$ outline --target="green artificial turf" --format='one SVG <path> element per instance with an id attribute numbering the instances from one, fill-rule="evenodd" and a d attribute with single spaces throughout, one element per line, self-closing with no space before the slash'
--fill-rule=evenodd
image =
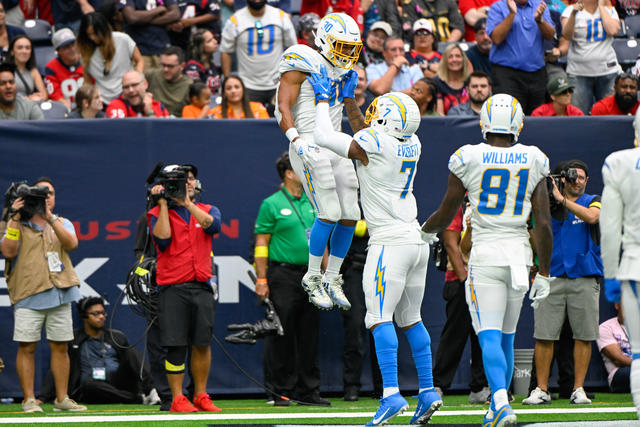
<path id="1" fill-rule="evenodd" d="M 87 422 L 72 423 L 74 427 L 103 425 L 114 426 L 203 426 L 209 424 L 341 424 L 363 425 L 370 420 L 370 416 L 354 418 L 338 418 L 331 414 L 342 413 L 374 413 L 378 406 L 378 400 L 364 397 L 356 402 L 346 402 L 339 398 L 330 398 L 332 407 L 302 406 L 294 404 L 288 407 L 275 407 L 266 404 L 264 400 L 252 399 L 214 399 L 215 404 L 224 410 L 221 414 L 264 414 L 265 418 L 245 420 L 240 419 L 216 420 L 216 414 L 211 414 L 211 418 L 206 420 L 154 421 L 135 421 L 127 422 L 110 419 L 105 423 Z M 557 408 L 603 408 L 594 413 L 518 414 L 518 422 L 618 420 L 635 420 L 635 412 L 613 413 L 606 408 L 633 406 L 631 396 L 626 394 L 597 393 L 592 405 L 570 405 L 567 399 L 556 400 L 550 405 L 540 405 L 540 409 Z M 127 405 L 88 405 L 89 411 L 81 413 L 53 412 L 52 404 L 42 404 L 45 414 L 23 414 L 19 404 L 0 404 L 0 418 L 6 422 L 8 417 L 30 417 L 45 418 L 50 422 L 61 416 L 81 417 L 86 416 L 110 417 L 122 415 L 160 415 L 168 413 L 158 411 L 159 406 Z M 446 395 L 441 411 L 485 411 L 488 405 L 471 405 L 467 403 L 467 395 Z M 440 415 L 436 414 L 431 422 L 438 424 L 479 424 L 483 415 Z M 417 403 L 414 398 L 406 396 L 411 408 L 405 414 L 392 420 L 390 424 L 407 424 Z M 517 396 L 512 405 L 514 409 L 535 409 L 539 407 L 525 406 L 519 403 L 526 396 Z M 296 418 L 295 413 L 308 414 L 326 414 L 326 417 L 312 418 Z M 61 426 L 54 422 L 32 425 L 36 426 Z M 276 416 L 288 414 L 288 418 L 268 418 L 272 414 Z"/>

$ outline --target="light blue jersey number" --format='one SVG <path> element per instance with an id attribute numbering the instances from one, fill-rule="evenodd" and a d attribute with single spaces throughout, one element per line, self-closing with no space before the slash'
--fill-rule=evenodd
<path id="1" fill-rule="evenodd" d="M 478 208 L 478 212 L 483 215 L 502 215 L 507 201 L 510 178 L 510 172 L 508 169 L 496 168 L 491 168 L 484 171 L 481 181 L 481 191 L 479 197 Z M 522 216 L 529 175 L 529 169 L 520 169 L 513 177 L 518 179 L 518 182 L 514 205 L 513 216 Z"/>

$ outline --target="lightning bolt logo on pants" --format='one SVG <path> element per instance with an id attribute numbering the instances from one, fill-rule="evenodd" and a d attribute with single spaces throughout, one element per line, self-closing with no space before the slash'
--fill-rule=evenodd
<path id="1" fill-rule="evenodd" d="M 469 276 L 469 283 L 471 299 L 478 318 L 478 325 L 481 326 L 481 321 L 477 297 L 474 287 L 473 280 L 473 276 L 471 268 L 470 267 Z"/>
<path id="2" fill-rule="evenodd" d="M 377 262 L 375 277 L 376 289 L 376 296 L 380 295 L 379 301 L 380 309 L 380 317 L 382 317 L 382 312 L 383 306 L 386 287 L 385 273 L 386 267 L 383 266 L 384 245 L 383 246 Z"/>

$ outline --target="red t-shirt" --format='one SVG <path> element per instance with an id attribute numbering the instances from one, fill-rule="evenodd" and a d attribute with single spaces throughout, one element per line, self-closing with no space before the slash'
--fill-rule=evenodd
<path id="1" fill-rule="evenodd" d="M 361 32 L 364 30 L 364 19 L 360 0 L 302 0 L 299 15 L 302 16 L 307 13 L 313 12 L 322 17 L 330 13 L 345 13 L 353 18 L 358 25 Z"/>
<path id="2" fill-rule="evenodd" d="M 66 65 L 56 57 L 47 64 L 45 70 L 45 83 L 50 100 L 58 100 L 63 98 L 73 103 L 75 99 L 75 94 L 78 88 L 82 86 L 84 81 L 83 72 L 83 68 L 80 63 L 70 67 Z"/>
<path id="3" fill-rule="evenodd" d="M 446 230 L 453 231 L 461 234 L 463 230 L 463 223 L 462 225 L 463 217 L 463 212 L 461 207 L 459 209 L 451 223 Z M 454 270 L 447 269 L 445 276 L 445 281 L 449 282 L 450 281 L 454 281 L 459 280 Z"/>
<path id="4" fill-rule="evenodd" d="M 120 94 L 120 97 L 112 100 L 107 106 L 106 113 L 108 118 L 126 118 L 145 117 L 143 113 L 137 112 Z M 168 117 L 169 113 L 162 103 L 154 100 L 152 102 L 152 108 L 156 117 Z"/>
<path id="5" fill-rule="evenodd" d="M 541 105 L 532 111 L 531 116 L 557 116 L 556 112 L 553 106 L 553 102 L 552 102 Z M 584 113 L 578 108 L 570 104 L 567 105 L 566 116 L 584 116 Z"/>
<path id="6" fill-rule="evenodd" d="M 602 115 L 625 115 L 618 107 L 614 100 L 615 94 L 610 96 L 602 99 L 594 104 L 591 111 L 591 116 Z M 628 114 L 635 115 L 638 108 L 640 102 L 636 102 L 636 105 L 632 108 Z"/>
<path id="7" fill-rule="evenodd" d="M 468 11 L 472 9 L 476 9 L 480 8 L 484 6 L 490 6 L 498 0 L 459 0 L 458 7 L 463 18 Z M 473 28 L 467 24 L 465 19 L 465 30 L 464 39 L 467 41 L 475 41 L 475 34 Z"/>

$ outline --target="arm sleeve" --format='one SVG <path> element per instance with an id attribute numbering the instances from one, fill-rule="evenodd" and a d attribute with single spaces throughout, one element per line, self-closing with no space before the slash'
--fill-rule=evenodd
<path id="1" fill-rule="evenodd" d="M 503 21 L 505 17 L 505 14 L 503 10 L 500 6 L 499 1 L 491 5 L 489 10 L 486 25 L 486 33 L 490 36 L 495 27 Z"/>
<path id="2" fill-rule="evenodd" d="M 163 252 L 168 248 L 171 242 L 171 238 L 163 239 L 157 238 L 153 233 L 153 229 L 157 221 L 157 217 L 153 216 L 150 216 L 149 227 L 150 236 L 156 245 L 158 251 Z"/>
<path id="3" fill-rule="evenodd" d="M 605 278 L 615 278 L 618 270 L 622 233 L 622 220 L 623 204 L 622 199 L 612 175 L 611 160 L 609 156 L 605 162 L 602 171 L 604 186 L 602 198 L 602 206 L 599 218 L 599 222 L 601 233 L 601 255 L 603 263 Z"/>
<path id="4" fill-rule="evenodd" d="M 57 76 L 55 72 L 50 68 L 46 66 L 45 73 L 45 85 L 48 93 L 51 100 L 57 100 L 63 98 L 63 97 L 60 85 L 60 81 Z"/>
<path id="5" fill-rule="evenodd" d="M 284 45 L 285 49 L 297 43 L 297 37 L 295 29 L 289 15 L 285 15 L 283 18 Z"/>
<path id="6" fill-rule="evenodd" d="M 451 29 L 458 29 L 464 33 L 464 20 L 460 12 L 456 3 L 452 0 L 449 3 L 449 10 L 448 17 L 450 22 L 449 23 Z"/>
<path id="7" fill-rule="evenodd" d="M 603 322 L 599 327 L 599 337 L 597 340 L 597 344 L 599 351 L 608 346 L 614 344 L 618 345 L 617 341 L 613 335 L 613 330 L 606 324 L 609 322 Z"/>
<path id="8" fill-rule="evenodd" d="M 345 134 L 334 130 L 329 113 L 329 107 L 328 103 L 320 103 L 316 106 L 314 134 L 314 139 L 315 143 L 332 151 L 344 158 L 348 158 L 349 149 L 351 145 L 352 138 Z"/>
<path id="9" fill-rule="evenodd" d="M 221 213 L 219 209 L 215 206 L 211 206 L 208 213 L 213 217 L 213 222 L 208 228 L 203 231 L 208 234 L 215 234 L 220 232 L 222 223 L 221 222 Z"/>
<path id="10" fill-rule="evenodd" d="M 464 147 L 461 147 L 453 153 L 450 157 L 448 165 L 450 172 L 460 179 L 464 185 L 465 181 L 466 168 Z"/>

